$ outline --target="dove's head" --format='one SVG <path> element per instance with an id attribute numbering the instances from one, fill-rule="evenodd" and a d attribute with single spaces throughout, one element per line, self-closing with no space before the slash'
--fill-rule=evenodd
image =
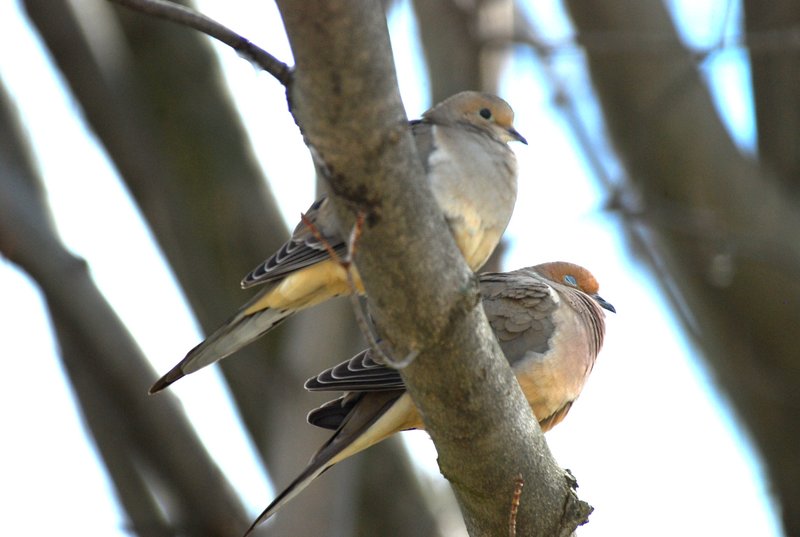
<path id="1" fill-rule="evenodd" d="M 603 308 L 609 311 L 616 313 L 615 307 L 603 299 L 598 293 L 599 289 L 599 285 L 597 281 L 590 271 L 583 267 L 573 263 L 559 261 L 555 262 L 544 263 L 533 267 L 536 272 L 542 276 L 554 282 L 571 287 L 575 288 L 590 296 Z"/>
<path id="2" fill-rule="evenodd" d="M 526 139 L 513 127 L 514 113 L 509 104 L 499 97 L 490 94 L 471 91 L 465 91 L 449 97 L 425 113 L 423 117 L 439 124 L 461 124 L 486 131 L 496 138 L 504 142 L 517 141 L 527 144 Z"/>

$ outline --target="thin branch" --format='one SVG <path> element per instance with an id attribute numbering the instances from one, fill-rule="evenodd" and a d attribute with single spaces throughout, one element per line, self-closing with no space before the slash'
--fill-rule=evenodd
<path id="1" fill-rule="evenodd" d="M 515 32 L 512 39 L 512 44 L 526 45 L 534 48 L 539 56 L 548 57 L 569 55 L 579 55 L 584 52 L 599 56 L 603 55 L 625 57 L 645 54 L 664 56 L 675 50 L 675 42 L 667 35 L 653 33 L 612 31 L 606 32 L 579 32 L 563 39 L 553 39 L 541 38 L 528 28 Z M 689 55 L 696 64 L 702 64 L 715 55 L 725 51 L 736 51 L 781 54 L 785 56 L 795 55 L 800 47 L 800 29 L 775 30 L 729 34 L 724 33 L 728 23 L 723 23 L 723 32 L 716 42 L 708 46 L 680 43 L 683 52 Z M 502 34 L 483 36 L 482 43 L 489 46 L 506 46 L 509 38 Z"/>
<path id="2" fill-rule="evenodd" d="M 524 483 L 523 477 L 520 473 L 514 480 L 514 487 L 510 512 L 509 515 L 509 537 L 516 537 L 517 521 L 517 516 L 520 504 L 520 500 Z"/>
<path id="3" fill-rule="evenodd" d="M 202 14 L 188 7 L 165 0 L 109 0 L 109 1 L 137 11 L 195 29 L 232 47 L 240 56 L 274 76 L 284 87 L 288 87 L 292 79 L 292 69 L 287 65 L 253 43 L 225 26 Z"/>

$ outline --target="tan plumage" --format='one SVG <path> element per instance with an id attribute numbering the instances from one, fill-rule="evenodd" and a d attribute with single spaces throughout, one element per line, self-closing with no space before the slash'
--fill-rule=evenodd
<path id="1" fill-rule="evenodd" d="M 615 312 L 613 307 L 598 295 L 598 284 L 589 270 L 571 263 L 551 262 L 506 273 L 485 273 L 480 276 L 482 303 L 491 326 L 543 431 L 547 431 L 562 421 L 579 395 L 592 369 L 604 337 L 604 308 Z M 423 423 L 397 371 L 375 362 L 372 351 L 367 350 L 307 381 L 306 388 L 313 391 L 345 391 L 345 395 L 311 412 L 307 420 L 312 424 L 336 431 L 312 458 L 308 466 L 272 503 L 255 521 L 248 532 L 272 515 L 328 468 L 399 431 L 423 427 Z"/>
<path id="2" fill-rule="evenodd" d="M 495 248 L 512 214 L 517 192 L 517 160 L 506 142 L 515 141 L 528 142 L 513 128 L 513 112 L 508 104 L 496 96 L 474 92 L 463 92 L 451 97 L 424 113 L 422 119 L 411 122 L 410 127 L 434 195 L 446 218 L 452 233 L 469 266 L 474 270 L 482 266 Z M 267 332 L 293 313 L 339 295 L 350 293 L 344 269 L 330 258 L 323 243 L 315 237 L 305 224 L 300 223 L 287 243 L 277 252 L 245 277 L 241 283 L 244 288 L 263 284 L 262 290 L 208 338 L 190 351 L 184 359 L 154 384 L 149 392 L 154 393 L 166 387 L 183 376 L 224 358 Z M 346 242 L 339 232 L 330 203 L 325 197 L 312 205 L 306 215 L 329 245 L 341 256 L 346 252 Z M 358 292 L 364 293 L 355 267 L 353 273 Z"/>

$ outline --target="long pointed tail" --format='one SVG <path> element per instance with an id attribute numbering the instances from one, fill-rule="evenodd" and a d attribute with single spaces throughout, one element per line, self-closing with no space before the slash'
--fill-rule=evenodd
<path id="1" fill-rule="evenodd" d="M 213 363 L 233 353 L 264 334 L 297 311 L 308 308 L 339 295 L 351 292 L 344 268 L 332 260 L 328 259 L 313 264 L 272 282 L 267 282 L 260 292 L 255 296 L 221 327 L 188 353 L 184 359 L 152 386 L 150 393 L 158 392 L 184 376 Z M 355 276 L 356 291 L 364 292 L 359 279 Z"/>
<path id="2" fill-rule="evenodd" d="M 311 463 L 284 491 L 282 491 L 270 504 L 253 522 L 244 534 L 244 537 L 247 537 L 256 527 L 276 513 L 280 508 L 303 491 L 312 481 L 333 465 L 330 461 L 332 456 Z"/>
<path id="3" fill-rule="evenodd" d="M 397 390 L 388 392 L 366 393 L 353 405 L 351 410 L 342 422 L 339 428 L 312 458 L 309 464 L 297 478 L 273 500 L 271 504 L 258 516 L 245 533 L 246 537 L 260 524 L 276 513 L 279 509 L 296 496 L 315 479 L 330 467 L 397 432 L 407 427 L 410 399 L 400 399 L 405 390 Z"/>
<path id="4" fill-rule="evenodd" d="M 162 390 L 181 378 L 230 355 L 258 338 L 276 326 L 295 312 L 293 309 L 283 310 L 268 308 L 246 315 L 245 310 L 240 311 L 187 354 L 185 358 L 154 383 L 149 392 L 153 394 Z"/>

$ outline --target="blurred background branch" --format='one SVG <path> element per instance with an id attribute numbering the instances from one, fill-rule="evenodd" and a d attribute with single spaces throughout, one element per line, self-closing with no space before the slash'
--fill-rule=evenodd
<path id="1" fill-rule="evenodd" d="M 716 381 L 731 402 L 765 458 L 768 475 L 783 506 L 800 505 L 800 461 L 793 447 L 800 439 L 800 431 L 791 425 L 800 407 L 800 371 L 793 327 L 800 326 L 800 285 L 792 275 L 800 269 L 800 242 L 796 241 L 800 223 L 796 199 L 774 173 L 774 160 L 791 161 L 798 142 L 798 130 L 781 133 L 789 154 L 777 149 L 771 133 L 759 137 L 761 151 L 767 146 L 766 168 L 738 151 L 722 123 L 691 55 L 681 44 L 667 11 L 658 4 L 624 0 L 593 7 L 572 0 L 566 2 L 579 33 L 642 34 L 661 36 L 663 45 L 656 51 L 644 50 L 637 54 L 606 55 L 587 50 L 588 65 L 614 143 L 626 166 L 631 187 L 642 195 L 629 229 L 632 246 L 645 249 L 643 260 L 659 259 L 663 265 L 656 265 L 663 286 L 671 291 L 674 307 L 712 370 Z M 753 71 L 764 76 L 753 87 L 768 85 L 776 92 L 795 85 L 785 69 L 779 76 L 763 66 Z M 789 507 L 783 511 L 784 528 L 790 536 L 800 531 L 800 513 Z M 789 126 L 797 114 L 790 113 L 786 119 Z M 623 202 L 621 212 L 629 212 Z"/>

